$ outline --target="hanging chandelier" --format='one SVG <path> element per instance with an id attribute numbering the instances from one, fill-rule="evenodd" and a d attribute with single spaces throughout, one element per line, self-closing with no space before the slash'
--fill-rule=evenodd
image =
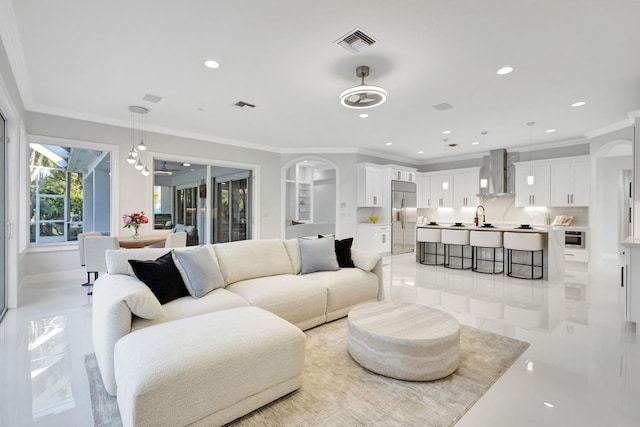
<path id="1" fill-rule="evenodd" d="M 387 98 L 387 94 L 386 90 L 380 87 L 365 84 L 364 80 L 369 74 L 369 66 L 360 66 L 356 68 L 356 73 L 357 77 L 361 78 L 361 84 L 357 86 L 348 89 L 342 92 L 339 97 L 341 104 L 347 108 L 362 109 L 375 107 L 385 102 Z"/>
<path id="2" fill-rule="evenodd" d="M 147 108 L 140 106 L 129 106 L 131 121 L 131 148 L 128 155 L 127 160 L 128 163 L 134 165 L 135 169 L 141 172 L 142 176 L 148 176 L 150 172 L 146 165 L 143 164 L 140 157 L 140 152 L 144 152 L 147 147 L 145 142 L 146 134 L 146 116 L 149 111 Z"/>

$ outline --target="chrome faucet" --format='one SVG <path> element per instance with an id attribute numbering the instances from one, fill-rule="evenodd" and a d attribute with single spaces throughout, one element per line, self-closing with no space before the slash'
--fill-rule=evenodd
<path id="1" fill-rule="evenodd" d="M 482 222 L 484 223 L 486 219 L 485 212 L 486 214 L 485 209 L 483 205 L 478 205 L 476 208 L 475 212 L 474 221 L 475 226 L 478 226 L 479 224 L 479 209 L 482 208 Z"/>

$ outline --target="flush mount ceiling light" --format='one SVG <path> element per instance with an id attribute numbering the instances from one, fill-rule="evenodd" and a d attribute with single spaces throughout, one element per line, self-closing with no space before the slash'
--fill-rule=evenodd
<path id="1" fill-rule="evenodd" d="M 365 84 L 364 80 L 369 74 L 369 66 L 360 66 L 356 68 L 356 73 L 357 77 L 361 78 L 361 84 L 346 90 L 341 93 L 339 97 L 341 104 L 347 108 L 362 109 L 375 107 L 385 102 L 387 98 L 387 94 L 386 90 L 380 87 L 368 85 Z"/>
<path id="2" fill-rule="evenodd" d="M 208 60 L 204 62 L 204 64 L 206 67 L 214 69 L 219 68 L 219 63 L 213 60 Z"/>

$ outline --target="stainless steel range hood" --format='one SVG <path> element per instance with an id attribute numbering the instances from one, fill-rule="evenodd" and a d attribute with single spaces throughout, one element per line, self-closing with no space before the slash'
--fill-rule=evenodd
<path id="1" fill-rule="evenodd" d="M 490 151 L 488 156 L 482 157 L 482 165 L 480 171 L 479 196 L 484 197 L 507 197 L 514 196 L 514 182 L 513 165 L 508 163 L 507 151 L 504 149 L 496 149 Z"/>

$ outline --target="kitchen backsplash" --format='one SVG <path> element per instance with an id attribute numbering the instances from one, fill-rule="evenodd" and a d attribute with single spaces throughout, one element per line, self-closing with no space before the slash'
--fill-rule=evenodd
<path id="1" fill-rule="evenodd" d="M 585 227 L 589 226 L 588 208 L 584 207 L 551 208 L 539 207 L 533 207 L 521 208 L 515 207 L 515 197 L 501 197 L 485 199 L 481 203 L 485 209 L 487 223 L 546 225 L 548 220 L 552 221 L 557 215 L 568 215 L 573 216 L 572 226 L 581 226 Z M 473 223 L 476 206 L 466 208 L 446 208 L 432 209 L 424 208 L 418 209 L 418 217 L 423 216 L 425 221 L 433 221 L 447 223 L 458 222 Z"/>

